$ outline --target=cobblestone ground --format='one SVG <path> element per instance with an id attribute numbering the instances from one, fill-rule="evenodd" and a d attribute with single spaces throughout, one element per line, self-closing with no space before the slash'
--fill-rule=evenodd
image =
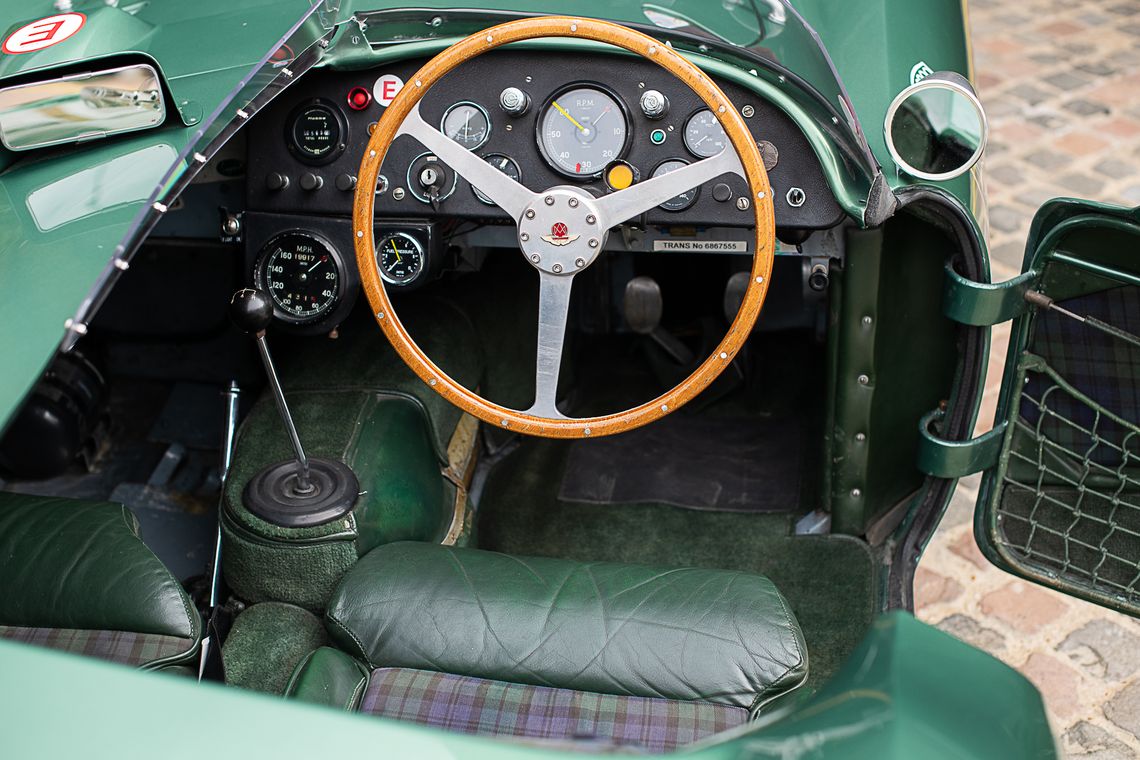
<path id="1" fill-rule="evenodd" d="M 984 170 L 989 201 L 989 240 L 995 281 L 1020 272 L 1026 234 L 1034 211 L 1044 200 L 1056 196 L 1084 197 L 1133 206 L 1140 204 L 1140 0 L 971 0 L 970 7 L 976 83 L 990 120 L 991 136 Z M 1066 756 L 1110 760 L 1140 756 L 1140 623 L 1015 578 L 992 567 L 977 550 L 970 523 L 978 485 L 977 477 L 962 481 L 947 516 L 921 562 L 916 580 L 917 615 L 921 618 L 989 652 L 1024 673 L 1041 689 Z M 1008 325 L 996 329 L 980 429 L 989 429 L 1008 340 Z"/>

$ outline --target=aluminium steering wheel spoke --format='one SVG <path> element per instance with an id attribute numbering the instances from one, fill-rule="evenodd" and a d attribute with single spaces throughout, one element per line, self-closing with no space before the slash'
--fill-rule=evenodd
<path id="1" fill-rule="evenodd" d="M 534 403 L 524 413 L 548 419 L 569 419 L 556 408 L 556 398 L 567 325 L 570 297 L 574 278 L 573 274 L 558 275 L 539 270 L 539 299 L 535 391 Z"/>
<path id="2" fill-rule="evenodd" d="M 417 140 L 454 171 L 510 215 L 516 221 L 520 218 L 525 207 L 533 202 L 534 194 L 525 187 L 500 171 L 426 122 L 422 117 L 418 102 L 399 128 L 397 135 L 406 134 Z"/>
<path id="3" fill-rule="evenodd" d="M 716 155 L 639 183 L 628 188 L 599 198 L 597 204 L 608 228 L 647 212 L 678 195 L 726 173 L 731 173 L 747 178 L 740 160 L 734 150 L 727 148 Z"/>

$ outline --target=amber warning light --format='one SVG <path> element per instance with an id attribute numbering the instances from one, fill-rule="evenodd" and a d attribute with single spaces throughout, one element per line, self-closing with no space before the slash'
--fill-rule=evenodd
<path id="1" fill-rule="evenodd" d="M 371 102 L 372 96 L 368 89 L 359 86 L 351 89 L 348 94 L 347 98 L 347 102 L 350 108 L 357 111 L 364 110 Z"/>

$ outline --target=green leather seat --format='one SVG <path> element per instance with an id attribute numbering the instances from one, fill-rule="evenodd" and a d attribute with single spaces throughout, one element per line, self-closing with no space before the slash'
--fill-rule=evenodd
<path id="1" fill-rule="evenodd" d="M 475 733 L 633 745 L 640 749 L 666 750 L 746 721 L 768 702 L 800 686 L 807 676 L 807 655 L 802 633 L 782 596 L 767 578 L 747 573 L 516 557 L 492 552 L 419 543 L 394 543 L 372 550 L 347 573 L 334 593 L 325 616 L 330 638 L 340 649 L 318 649 L 298 668 L 286 693 L 298 698 Z"/>
<path id="2" fill-rule="evenodd" d="M 137 524 L 131 512 L 119 504 L 0 493 L 0 638 L 40 645 L 150 669 L 187 664 L 195 660 L 200 644 L 200 618 L 179 583 L 137 536 Z"/>

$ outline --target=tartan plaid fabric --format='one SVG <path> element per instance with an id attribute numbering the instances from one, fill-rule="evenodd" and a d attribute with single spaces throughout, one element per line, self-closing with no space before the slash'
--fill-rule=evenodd
<path id="1" fill-rule="evenodd" d="M 0 626 L 0 639 L 7 639 L 135 666 L 143 666 L 161 659 L 172 657 L 190 651 L 192 641 L 177 637 L 129 632 L 6 626 Z"/>
<path id="2" fill-rule="evenodd" d="M 606 695 L 565 689 L 525 685 L 405 668 L 384 668 L 373 671 L 360 708 L 362 712 L 474 734 L 524 737 L 534 739 L 591 741 L 657 752 L 669 750 L 746 722 L 749 713 L 744 708 L 703 702 Z"/>
<path id="3" fill-rule="evenodd" d="M 1140 348 L 1054 311 L 1039 314 L 1031 348 L 1074 387 L 1099 405 L 1126 420 L 1140 420 Z M 1064 392 L 1054 390 L 1044 397 L 1049 409 L 1056 413 L 1041 421 L 1041 435 L 1067 449 L 1107 467 L 1120 466 L 1128 430 L 1102 416 L 1098 423 L 1095 409 Z M 1091 317 L 1133 334 L 1140 334 L 1140 287 L 1129 285 L 1058 302 L 1059 306 L 1081 316 Z M 1049 378 L 1031 374 L 1024 388 L 1025 395 L 1039 402 L 1050 388 Z M 1026 399 L 1020 409 L 1021 416 L 1035 426 L 1041 413 L 1034 401 Z"/>

